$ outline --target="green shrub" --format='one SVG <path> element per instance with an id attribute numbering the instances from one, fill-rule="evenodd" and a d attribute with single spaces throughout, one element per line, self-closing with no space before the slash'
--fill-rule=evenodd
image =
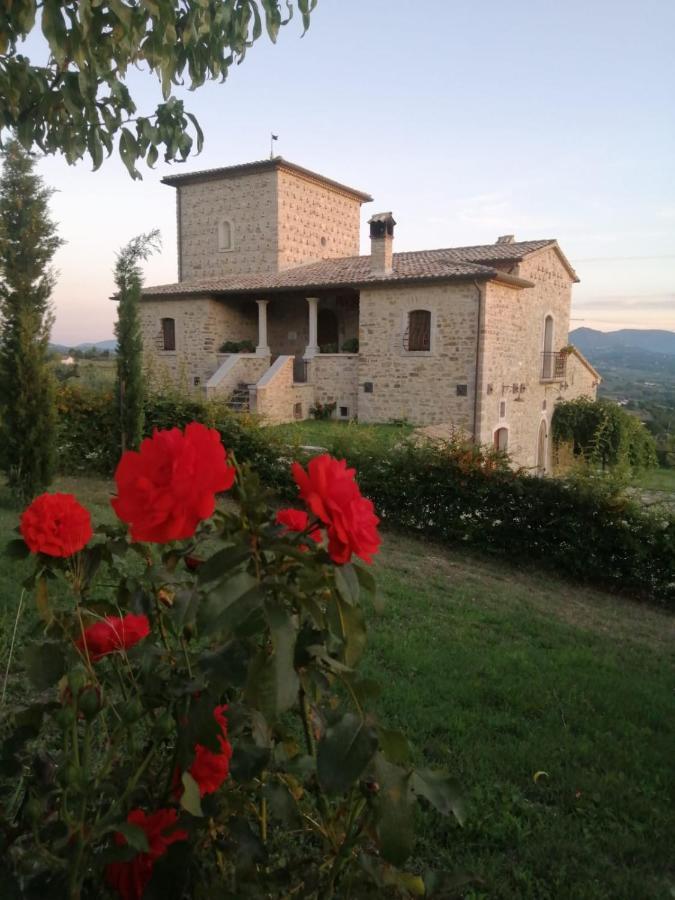
<path id="1" fill-rule="evenodd" d="M 510 470 L 504 455 L 461 444 L 415 446 L 405 440 L 384 448 L 379 440 L 356 436 L 350 425 L 322 435 L 322 445 L 357 469 L 361 489 L 373 501 L 385 524 L 419 532 L 437 540 L 465 544 L 516 562 L 535 562 L 575 579 L 675 605 L 675 520 L 667 515 L 649 514 L 616 490 L 612 481 L 602 477 L 553 479 L 536 477 Z M 260 427 L 253 417 L 235 416 L 223 405 L 182 398 L 154 396 L 146 400 L 146 430 L 149 435 L 155 428 L 182 427 L 190 421 L 200 421 L 218 429 L 225 445 L 240 463 L 250 463 L 264 484 L 284 498 L 296 495 L 288 469 L 289 460 L 300 452 L 272 430 Z M 114 426 L 113 396 L 96 394 L 68 386 L 61 388 L 59 404 L 60 464 L 63 473 L 93 472 L 111 475 L 118 455 Z"/>
<path id="2" fill-rule="evenodd" d="M 310 415 L 315 419 L 320 420 L 324 420 L 332 418 L 337 406 L 336 402 L 330 402 L 323 404 L 318 402 L 309 409 Z"/>
<path id="3" fill-rule="evenodd" d="M 358 353 L 359 349 L 359 338 L 351 338 L 342 343 L 342 352 L 349 353 Z"/>
<path id="4" fill-rule="evenodd" d="M 613 401 L 605 399 L 595 400 L 581 397 L 574 400 L 557 403 L 552 419 L 552 430 L 554 441 L 558 444 L 565 442 L 572 445 L 575 456 L 580 457 L 586 462 L 603 468 L 624 466 L 636 470 L 653 467 L 658 463 L 654 438 L 639 420 Z"/>
<path id="5" fill-rule="evenodd" d="M 255 352 L 256 347 L 254 342 L 250 339 L 246 339 L 241 341 L 225 341 L 219 349 L 219 353 L 251 353 Z"/>
<path id="6" fill-rule="evenodd" d="M 333 354 L 339 352 L 339 348 L 337 343 L 327 343 L 320 346 L 320 352 L 324 354 Z"/>

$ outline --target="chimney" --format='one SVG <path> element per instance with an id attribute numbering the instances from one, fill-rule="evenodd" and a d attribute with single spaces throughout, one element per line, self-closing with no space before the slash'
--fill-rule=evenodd
<path id="1" fill-rule="evenodd" d="M 396 223 L 391 212 L 384 212 L 372 216 L 369 220 L 371 244 L 371 272 L 376 275 L 388 275 L 392 273 L 393 241 L 394 227 Z"/>
<path id="2" fill-rule="evenodd" d="M 512 244 L 515 240 L 515 236 L 512 234 L 505 235 L 499 236 L 496 243 L 499 244 Z"/>

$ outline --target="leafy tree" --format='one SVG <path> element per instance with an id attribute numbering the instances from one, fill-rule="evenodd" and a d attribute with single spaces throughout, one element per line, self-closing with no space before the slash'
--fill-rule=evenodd
<path id="1" fill-rule="evenodd" d="M 55 426 L 54 381 L 49 362 L 49 336 L 53 318 L 50 299 L 56 277 L 50 263 L 61 242 L 49 213 L 49 201 L 52 191 L 35 171 L 35 159 L 14 140 L 5 147 L 3 171 L 0 183 L 0 403 L 2 407 L 2 466 L 8 477 L 10 486 L 18 497 L 29 498 L 44 489 L 51 481 L 54 454 Z"/>
<path id="2" fill-rule="evenodd" d="M 144 418 L 144 394 L 142 376 L 142 339 L 138 311 L 142 282 L 142 275 L 139 264 L 160 246 L 160 232 L 156 229 L 148 233 L 140 235 L 130 241 L 118 254 L 115 269 L 115 280 L 119 293 L 118 320 L 115 326 L 115 333 L 118 342 L 117 363 L 117 392 L 119 404 L 121 443 L 122 453 L 127 449 L 136 449 L 142 439 Z"/>
<path id="3" fill-rule="evenodd" d="M 199 151 L 203 135 L 195 117 L 184 109 L 183 102 L 171 95 L 172 86 L 186 84 L 191 90 L 210 80 L 225 79 L 232 64 L 243 60 L 247 49 L 261 36 L 264 21 L 269 38 L 275 42 L 280 26 L 289 22 L 295 8 L 291 0 L 170 0 L 14 0 L 0 5 L 0 128 L 16 128 L 19 140 L 27 150 L 36 145 L 45 153 L 63 152 L 70 163 L 89 155 L 96 170 L 117 139 L 120 154 L 132 177 L 140 178 L 135 163 L 142 158 L 153 167 L 162 147 L 165 160 L 186 159 L 196 138 Z M 125 81 L 131 68 L 146 68 L 160 81 L 163 99 L 151 115 L 137 115 L 137 108 Z M 37 65 L 18 50 L 21 43 L 37 29 L 37 12 L 41 29 L 51 51 L 46 65 Z M 317 0 L 296 0 L 306 31 Z M 282 18 L 282 5 L 288 17 Z"/>
<path id="4" fill-rule="evenodd" d="M 594 400 L 582 397 L 571 401 L 560 402 L 556 407 L 552 419 L 553 436 L 555 443 L 571 443 L 575 455 L 594 465 L 599 465 L 604 469 L 620 466 L 627 466 L 634 469 L 653 467 L 657 464 L 656 449 L 653 437 L 637 418 L 631 415 L 613 401 L 604 399 Z"/>

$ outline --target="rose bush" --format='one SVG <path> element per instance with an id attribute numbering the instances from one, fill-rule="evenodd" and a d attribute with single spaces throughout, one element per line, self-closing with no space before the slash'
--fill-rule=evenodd
<path id="1" fill-rule="evenodd" d="M 20 649 L 27 683 L 24 702 L 3 725 L 0 753 L 0 828 L 4 898 L 123 898 L 310 898 L 444 895 L 444 873 L 400 870 L 414 848 L 415 805 L 418 799 L 460 819 L 462 806 L 454 782 L 444 773 L 415 769 L 406 737 L 380 723 L 367 707 L 377 687 L 357 672 L 366 644 L 364 598 L 379 610 L 374 578 L 354 557 L 370 562 L 380 543 L 377 516 L 344 462 L 325 455 L 292 469 L 298 488 L 299 506 L 275 512 L 255 473 L 236 465 L 212 430 L 195 424 L 159 432 L 122 458 L 116 473 L 117 493 L 112 502 L 121 524 L 92 528 L 77 501 L 38 498 L 21 519 L 22 542 L 11 544 L 12 555 L 34 552 L 34 570 L 24 586 L 34 592 L 43 623 L 35 642 Z M 232 502 L 216 504 L 216 495 L 227 489 Z"/>

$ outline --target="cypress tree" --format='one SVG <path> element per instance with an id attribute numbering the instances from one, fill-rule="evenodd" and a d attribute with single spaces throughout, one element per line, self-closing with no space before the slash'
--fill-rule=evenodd
<path id="1" fill-rule="evenodd" d="M 56 436 L 55 383 L 49 364 L 49 339 L 53 318 L 51 296 L 57 276 L 51 266 L 54 254 L 62 242 L 49 212 L 49 201 L 53 192 L 35 171 L 36 160 L 14 139 L 5 145 L 0 188 L 0 416 L 2 436 L 0 462 L 13 492 L 20 501 L 25 502 L 48 487 L 53 475 Z"/>
<path id="2" fill-rule="evenodd" d="M 115 326 L 115 334 L 117 338 L 117 392 L 122 453 L 128 449 L 137 449 L 143 436 L 144 416 L 144 389 L 142 371 L 142 341 L 138 308 L 142 286 L 142 275 L 139 262 L 145 261 L 160 245 L 160 232 L 156 229 L 133 238 L 117 255 L 114 273 L 115 281 L 118 291 L 118 320 Z"/>

